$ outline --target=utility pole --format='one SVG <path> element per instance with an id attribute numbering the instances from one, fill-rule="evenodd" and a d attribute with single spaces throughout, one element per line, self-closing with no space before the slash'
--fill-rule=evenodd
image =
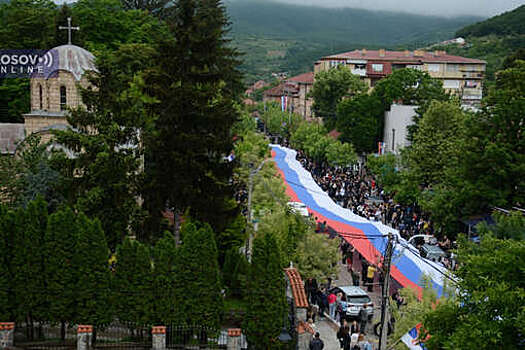
<path id="1" fill-rule="evenodd" d="M 381 319 L 380 334 L 379 345 L 378 350 L 382 350 L 386 349 L 387 343 L 388 327 L 389 319 L 388 315 L 389 299 L 389 286 L 390 274 L 391 260 L 394 249 L 394 245 L 393 236 L 390 232 L 388 236 L 388 241 L 386 251 L 384 259 L 383 270 L 382 302 L 381 309 Z"/>

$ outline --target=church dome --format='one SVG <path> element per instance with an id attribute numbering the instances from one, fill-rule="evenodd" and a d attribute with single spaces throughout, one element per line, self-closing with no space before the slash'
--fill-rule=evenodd
<path id="1" fill-rule="evenodd" d="M 94 55 L 88 51 L 80 47 L 73 45 L 63 45 L 54 48 L 51 50 L 56 60 L 58 58 L 58 64 L 54 66 L 54 69 L 48 73 L 46 78 L 56 71 L 61 70 L 69 72 L 74 76 L 76 80 L 80 80 L 86 71 L 96 71 Z"/>

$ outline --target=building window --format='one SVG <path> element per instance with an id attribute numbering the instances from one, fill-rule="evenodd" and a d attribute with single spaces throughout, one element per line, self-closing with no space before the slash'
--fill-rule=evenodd
<path id="1" fill-rule="evenodd" d="M 444 80 L 443 87 L 443 88 L 448 89 L 459 89 L 460 87 L 460 81 L 458 80 Z"/>
<path id="2" fill-rule="evenodd" d="M 447 72 L 458 72 L 459 70 L 459 65 L 457 64 L 447 64 Z"/>
<path id="3" fill-rule="evenodd" d="M 395 129 L 392 129 L 392 143 L 391 147 L 393 152 L 395 151 Z"/>
<path id="4" fill-rule="evenodd" d="M 60 89 L 60 110 L 64 110 L 66 109 L 67 101 L 67 93 L 66 88 L 65 86 L 61 86 Z"/>
<path id="5" fill-rule="evenodd" d="M 42 110 L 43 110 L 43 92 L 42 87 L 39 83 L 39 109 Z"/>
<path id="6" fill-rule="evenodd" d="M 375 72 L 383 72 L 383 64 L 372 64 L 372 70 Z"/>
<path id="7" fill-rule="evenodd" d="M 440 65 L 438 64 L 428 64 L 428 72 L 439 72 L 440 70 Z"/>

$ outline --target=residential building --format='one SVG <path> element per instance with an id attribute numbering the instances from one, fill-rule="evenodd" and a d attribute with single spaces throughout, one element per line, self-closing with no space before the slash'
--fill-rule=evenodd
<path id="1" fill-rule="evenodd" d="M 417 106 L 392 104 L 389 111 L 385 112 L 383 139 L 384 143 L 382 153 L 391 153 L 398 154 L 401 149 L 410 145 L 410 141 L 408 139 L 408 127 L 414 124 L 414 118 L 416 115 Z"/>
<path id="2" fill-rule="evenodd" d="M 313 86 L 314 76 L 314 72 L 309 72 L 287 79 L 277 86 L 268 90 L 263 93 L 263 102 L 273 101 L 280 104 L 284 101 L 286 110 L 291 111 L 302 116 L 308 120 L 312 118 L 312 113 L 311 109 L 312 105 L 312 99 L 308 98 L 308 94 L 311 90 Z"/>
<path id="3" fill-rule="evenodd" d="M 482 97 L 482 84 L 486 67 L 486 61 L 450 55 L 443 51 L 426 52 L 421 50 L 407 51 L 366 50 L 362 49 L 324 57 L 315 63 L 314 72 L 318 73 L 342 65 L 349 67 L 354 74 L 359 75 L 372 89 L 376 82 L 389 75 L 397 69 L 406 68 L 411 68 L 427 72 L 432 77 L 441 80 L 446 91 L 459 95 L 465 105 L 479 104 Z"/>

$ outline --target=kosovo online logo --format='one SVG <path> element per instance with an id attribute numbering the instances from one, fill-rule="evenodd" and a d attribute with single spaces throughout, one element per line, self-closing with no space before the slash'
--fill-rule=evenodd
<path id="1" fill-rule="evenodd" d="M 59 56 L 57 51 L 53 49 L 49 50 L 0 50 L 0 78 L 47 78 L 51 75 L 57 72 L 59 65 Z"/>

